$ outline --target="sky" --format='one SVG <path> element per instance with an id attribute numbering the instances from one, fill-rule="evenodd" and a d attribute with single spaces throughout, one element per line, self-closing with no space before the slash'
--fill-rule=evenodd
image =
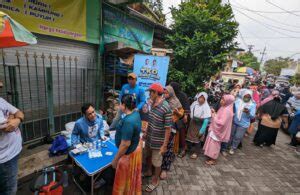
<path id="1" fill-rule="evenodd" d="M 295 59 L 300 59 L 300 0 L 230 0 L 236 20 L 239 24 L 239 33 L 236 40 L 239 44 L 239 47 L 248 50 L 249 45 L 253 45 L 252 51 L 259 59 L 261 59 L 264 48 L 266 48 L 265 53 L 263 56 L 263 61 L 281 56 L 282 57 L 291 57 Z M 178 6 L 182 0 L 163 0 L 164 10 L 165 14 L 169 12 L 169 6 Z M 171 14 L 167 14 L 167 24 L 169 25 L 172 21 Z M 223 0 L 228 3 L 228 0 Z"/>

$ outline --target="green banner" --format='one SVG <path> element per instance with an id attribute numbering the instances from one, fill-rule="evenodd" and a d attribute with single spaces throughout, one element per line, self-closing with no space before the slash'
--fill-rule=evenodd
<path id="1" fill-rule="evenodd" d="M 145 52 L 150 53 L 152 46 L 154 30 L 154 27 L 139 19 L 128 15 L 124 12 L 118 9 L 111 6 L 105 4 L 103 9 L 104 15 L 104 24 L 103 28 L 104 34 L 104 42 L 107 43 L 115 42 L 116 41 L 123 42 L 126 46 L 134 48 L 138 50 L 141 50 Z"/>

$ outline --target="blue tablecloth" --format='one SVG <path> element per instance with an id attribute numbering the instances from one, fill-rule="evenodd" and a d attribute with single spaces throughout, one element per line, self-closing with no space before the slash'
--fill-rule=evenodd
<path id="1" fill-rule="evenodd" d="M 111 165 L 111 163 L 117 153 L 118 149 L 115 145 L 114 139 L 109 141 L 104 142 L 107 146 L 107 148 L 102 147 L 101 151 L 102 153 L 102 157 L 96 158 L 92 158 L 90 159 L 87 152 L 82 154 L 76 155 L 75 155 L 71 152 L 70 151 L 70 156 L 75 160 L 76 164 L 82 168 L 89 176 L 93 175 L 97 173 Z M 112 152 L 113 154 L 111 156 L 105 155 L 106 152 Z"/>

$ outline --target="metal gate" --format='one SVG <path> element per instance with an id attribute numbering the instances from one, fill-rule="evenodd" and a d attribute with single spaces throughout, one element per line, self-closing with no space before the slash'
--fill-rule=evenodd
<path id="1" fill-rule="evenodd" d="M 43 137 L 47 134 L 54 134 L 64 129 L 64 125 L 68 122 L 73 121 L 80 117 L 80 107 L 85 102 L 97 103 L 96 97 L 99 78 L 99 72 L 96 60 L 93 56 L 81 59 L 75 55 L 71 56 L 60 54 L 27 51 L 26 49 L 18 50 L 16 48 L 14 55 L 11 54 L 11 49 L 9 58 L 5 50 L 0 50 L 0 78 L 4 83 L 4 88 L 0 91 L 0 95 L 25 113 L 25 118 L 21 128 L 24 142 L 27 143 Z"/>

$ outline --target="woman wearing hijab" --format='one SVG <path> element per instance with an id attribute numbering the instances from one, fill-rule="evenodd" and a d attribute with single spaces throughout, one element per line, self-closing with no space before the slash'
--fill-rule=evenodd
<path id="1" fill-rule="evenodd" d="M 201 144 L 200 143 L 202 135 L 206 132 L 207 125 L 211 116 L 211 110 L 209 105 L 208 104 L 207 100 L 208 96 L 206 92 L 202 92 L 196 95 L 196 101 L 194 101 L 190 108 L 191 110 L 191 119 L 187 135 L 186 141 L 190 142 L 192 153 L 193 154 L 189 157 L 195 160 L 198 156 L 198 152 L 199 154 Z"/>
<path id="2" fill-rule="evenodd" d="M 216 164 L 216 159 L 218 158 L 220 151 L 222 142 L 228 142 L 230 138 L 232 125 L 232 120 L 234 115 L 233 110 L 233 104 L 235 99 L 233 95 L 224 95 L 221 100 L 220 105 L 221 103 L 221 106 L 217 113 L 212 113 L 212 117 L 211 121 L 207 138 L 204 147 L 204 153 L 208 158 L 208 159 L 205 163 L 209 165 L 213 165 Z"/>
<path id="3" fill-rule="evenodd" d="M 261 103 L 267 98 L 271 95 L 271 93 L 269 89 L 265 88 L 266 89 L 262 89 L 261 94 Z"/>
<path id="4" fill-rule="evenodd" d="M 252 97 L 252 91 L 246 89 L 242 89 L 244 90 L 241 90 L 240 97 L 236 99 L 235 103 L 234 104 L 234 109 L 235 113 L 232 127 L 231 138 L 229 143 L 230 151 L 229 149 L 229 154 L 233 155 L 241 142 L 246 132 L 250 125 L 250 121 L 255 117 L 256 109 L 256 104 L 253 102 Z"/>
<path id="5" fill-rule="evenodd" d="M 186 144 L 186 134 L 188 125 L 188 121 L 190 113 L 190 103 L 187 95 L 182 91 L 179 83 L 175 82 L 171 82 L 170 84 L 173 88 L 176 96 L 179 100 L 184 110 L 184 116 L 179 120 L 176 123 L 177 130 L 179 131 L 179 147 L 180 153 L 179 151 L 178 157 L 182 158 L 183 157 L 185 156 Z"/>
<path id="6" fill-rule="evenodd" d="M 278 91 L 274 91 L 272 93 L 273 95 L 273 99 L 263 105 L 258 109 L 259 117 L 258 131 L 256 133 L 253 142 L 258 146 L 270 146 L 276 142 L 276 138 L 278 133 L 278 129 L 280 128 L 282 121 L 283 120 L 285 120 L 285 125 L 287 125 L 287 110 L 285 106 L 280 103 L 280 98 L 279 93 Z"/>
<path id="7" fill-rule="evenodd" d="M 171 170 L 170 169 L 171 164 L 175 157 L 173 149 L 174 142 L 174 138 L 176 134 L 175 124 L 179 119 L 183 117 L 184 113 L 184 111 L 180 102 L 176 96 L 175 97 L 175 93 L 172 87 L 170 86 L 166 86 L 164 96 L 168 103 L 173 113 L 172 117 L 174 125 L 173 123 L 173 125 L 172 130 L 167 148 L 167 152 L 164 154 L 163 159 L 162 165 L 161 167 L 162 171 L 160 177 L 162 179 L 166 179 L 167 177 L 167 171 Z"/>
<path id="8" fill-rule="evenodd" d="M 293 97 L 289 98 L 289 100 L 288 100 L 286 105 L 290 113 L 295 111 L 295 112 L 299 110 L 300 110 L 300 91 L 297 91 L 295 92 Z"/>

